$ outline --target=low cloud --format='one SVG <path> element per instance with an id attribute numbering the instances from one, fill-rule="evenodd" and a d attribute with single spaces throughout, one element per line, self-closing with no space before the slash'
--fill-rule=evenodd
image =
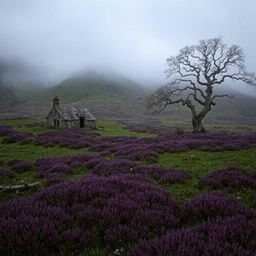
<path id="1" fill-rule="evenodd" d="M 216 37 L 221 35 L 227 44 L 238 44 L 243 48 L 246 55 L 247 66 L 250 71 L 256 71 L 256 38 L 254 34 L 256 11 L 256 2 L 249 0 L 226 1 L 216 0 L 139 0 L 120 1 L 116 0 L 76 0 L 72 1 L 64 0 L 0 0 L 0 59 L 20 60 L 31 67 L 37 67 L 46 73 L 39 78 L 51 82 L 61 80 L 76 71 L 83 68 L 109 69 L 136 80 L 151 82 L 156 82 L 165 80 L 166 58 L 177 53 L 179 49 L 187 45 L 194 44 L 201 39 Z"/>

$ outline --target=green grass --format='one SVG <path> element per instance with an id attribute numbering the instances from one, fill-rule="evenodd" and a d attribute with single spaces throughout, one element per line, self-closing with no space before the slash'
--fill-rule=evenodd
<path id="1" fill-rule="evenodd" d="M 207 131 L 208 130 L 213 130 L 221 132 L 227 132 L 244 133 L 254 133 L 256 132 L 256 128 L 255 125 L 238 124 L 236 123 L 231 124 L 229 123 L 216 124 L 212 123 L 206 123 L 205 127 Z"/>
<path id="2" fill-rule="evenodd" d="M 183 184 L 176 184 L 163 186 L 178 202 L 182 203 L 187 200 L 197 196 L 203 192 L 207 192 L 212 191 L 208 188 L 203 188 L 199 186 L 199 181 L 202 176 L 215 169 L 224 168 L 231 166 L 236 166 L 241 167 L 248 173 L 256 169 L 256 147 L 248 150 L 213 152 L 191 151 L 176 153 L 166 153 L 160 154 L 157 164 L 158 165 L 169 168 L 180 168 L 187 171 L 190 175 L 189 180 Z M 226 191 L 243 202 L 245 204 L 250 207 L 256 208 L 255 195 L 255 190 L 248 188 L 244 189 L 235 189 L 231 191 Z"/>
<path id="3" fill-rule="evenodd" d="M 15 159 L 21 159 L 27 161 L 32 162 L 40 158 L 49 157 L 53 157 L 65 155 L 79 154 L 80 153 L 87 152 L 87 148 L 77 149 L 71 149 L 57 146 L 53 147 L 45 147 L 37 145 L 30 144 L 8 143 L 1 143 L 0 139 L 0 160 L 4 160 L 5 165 L 1 167 L 9 167 L 5 164 L 10 160 Z M 5 193 L 0 195 L 0 201 L 8 200 L 15 197 L 22 196 L 28 196 L 39 191 L 47 185 L 44 179 L 35 178 L 35 170 L 32 169 L 26 172 L 16 174 L 15 178 L 10 179 L 5 177 L 0 177 L 0 185 L 15 185 L 22 184 L 22 180 L 27 183 L 32 183 L 37 181 L 41 182 L 41 186 L 31 190 L 19 191 L 18 193 L 10 192 Z M 86 172 L 86 170 L 76 170 L 72 176 L 67 178 L 77 179 L 82 177 Z"/>
<path id="4" fill-rule="evenodd" d="M 35 122 L 42 121 L 38 119 L 17 119 L 15 120 L 0 120 L 0 124 L 3 125 L 13 125 L 11 126 L 15 125 L 14 126 L 22 125 Z"/>
<path id="5" fill-rule="evenodd" d="M 117 122 L 107 121 L 98 121 L 96 125 L 97 125 L 97 130 L 100 134 L 102 136 L 107 136 L 105 137 L 114 136 L 129 136 L 146 137 L 155 136 L 157 135 L 143 132 L 133 132 L 128 130 L 124 128 L 124 125 Z M 0 120 L 0 124 L 9 125 L 11 125 L 15 130 L 20 131 L 34 133 L 34 134 L 41 133 L 47 131 L 51 131 L 55 129 L 47 127 L 46 126 L 40 127 L 29 127 L 25 126 L 25 125 L 30 123 L 43 121 L 45 120 L 33 119 L 22 119 L 18 120 Z"/>
<path id="6" fill-rule="evenodd" d="M 130 136 L 145 137 L 156 136 L 153 134 L 141 132 L 133 132 L 128 130 L 123 127 L 125 126 L 121 124 L 116 122 L 104 121 L 102 121 L 97 123 L 97 129 L 101 136 L 106 136 L 104 137 L 111 136 Z"/>
<path id="7" fill-rule="evenodd" d="M 40 158 L 49 157 L 53 157 L 67 155 L 77 154 L 87 152 L 88 148 L 74 149 L 56 146 L 52 147 L 45 147 L 38 145 L 31 144 L 9 143 L 3 143 L 0 137 L 0 160 L 4 160 L 6 164 L 9 160 L 16 159 L 21 159 L 27 161 L 32 162 Z M 23 181 L 27 183 L 31 183 L 39 180 L 42 184 L 39 188 L 31 190 L 25 191 L 21 191 L 17 194 L 13 194 L 13 192 L 9 192 L 2 196 L 1 197 L 1 201 L 10 199 L 14 197 L 21 196 L 27 196 L 39 191 L 42 188 L 46 186 L 45 179 L 39 179 L 34 177 L 35 171 L 31 169 L 30 171 L 22 173 L 17 174 L 15 178 L 11 179 L 4 177 L 0 177 L 0 185 L 12 185 L 21 184 Z M 131 132 L 123 128 L 123 125 L 115 122 L 111 122 L 101 121 L 98 125 L 101 136 L 155 136 L 147 133 L 139 133 Z M 53 130 L 46 127 L 28 127 L 24 124 L 41 121 L 40 120 L 30 119 L 22 119 L 20 120 L 8 120 L 0 121 L 2 125 L 3 124 L 12 125 L 13 129 L 26 132 L 30 132 L 34 134 L 40 133 L 46 131 Z M 90 172 L 85 168 L 77 168 L 72 175 L 68 175 L 62 176 L 66 179 L 79 179 Z M 6 165 L 1 167 L 9 167 L 5 164 Z"/>
<path id="8" fill-rule="evenodd" d="M 248 150 L 215 152 L 205 152 L 193 150 L 185 152 L 173 153 L 161 153 L 155 165 L 171 168 L 178 168 L 186 170 L 191 175 L 187 182 L 183 184 L 162 185 L 152 182 L 156 185 L 164 187 L 178 202 L 183 203 L 187 200 L 196 196 L 202 193 L 212 191 L 208 188 L 201 188 L 198 183 L 201 177 L 207 173 L 215 169 L 224 168 L 231 166 L 241 166 L 246 172 L 250 172 L 256 169 L 256 147 Z M 0 139 L 0 160 L 7 162 L 12 159 L 21 159 L 32 162 L 40 158 L 76 154 L 87 152 L 88 148 L 76 149 L 71 149 L 63 147 L 45 147 L 31 144 L 5 143 Z M 116 122 L 104 121 L 97 122 L 98 133 L 102 136 L 155 136 L 154 134 L 146 133 L 133 132 L 126 130 L 122 124 Z M 24 120 L 20 120 L 0 121 L 1 124 L 7 124 L 12 125 L 14 129 L 30 132 L 35 134 L 49 130 L 49 128 L 43 127 L 26 127 L 25 124 L 41 120 L 35 120 L 28 119 Z M 231 194 L 248 206 L 256 208 L 254 197 L 255 197 L 255 190 L 247 188 L 245 189 L 226 191 Z M 42 189 L 45 185 L 45 180 L 34 178 L 34 170 L 31 171 L 19 174 L 14 179 L 0 178 L 0 184 L 20 184 L 23 179 L 26 182 L 31 182 L 38 181 L 42 182 Z M 79 168 L 71 175 L 65 175 L 64 178 L 69 179 L 79 179 L 91 172 L 85 168 Z M 8 194 L 3 200 L 13 197 L 20 196 L 27 196 L 40 190 L 40 188 L 30 191 L 19 192 L 18 194 Z M 165 125 L 177 125 L 183 123 L 178 121 L 170 121 Z M 145 160 L 143 164 L 148 164 Z"/>
<path id="9" fill-rule="evenodd" d="M 189 121 L 179 120 L 162 120 L 161 123 L 166 126 L 175 127 L 179 127 L 177 126 L 181 127 L 186 126 L 189 124 L 190 126 L 190 121 L 188 120 Z"/>
<path id="10" fill-rule="evenodd" d="M 224 132 L 245 133 L 255 133 L 256 131 L 256 126 L 252 124 L 243 124 L 236 122 L 228 122 L 216 123 L 213 121 L 208 121 L 210 120 L 203 122 L 203 124 L 206 130 L 212 132 L 210 131 L 219 132 Z M 190 119 L 182 120 L 168 120 L 162 119 L 161 122 L 163 125 L 171 128 L 175 128 L 179 127 L 184 129 L 187 131 L 192 131 L 192 126 L 191 121 Z"/>
<path id="11" fill-rule="evenodd" d="M 78 180 L 82 178 L 84 176 L 90 173 L 91 171 L 88 169 L 84 167 L 79 167 L 81 168 L 76 168 L 72 174 L 67 174 L 62 176 L 66 179 L 73 180 Z"/>
<path id="12" fill-rule="evenodd" d="M 46 120 L 34 119 L 20 119 L 18 120 L 0 120 L 0 125 L 8 125 L 12 126 L 12 128 L 18 131 L 25 132 L 35 133 L 39 133 L 47 131 L 52 130 L 52 129 L 45 126 L 41 126 L 29 127 L 25 125 L 27 124 L 44 121 Z"/>
<path id="13" fill-rule="evenodd" d="M 159 158 L 157 163 L 162 166 L 174 168 L 181 168 L 186 170 L 192 175 L 196 177 L 200 177 L 207 172 L 214 169 L 219 168 L 224 168 L 230 166 L 240 166 L 244 168 L 249 170 L 256 169 L 256 147 L 248 150 L 232 151 L 211 152 L 191 150 L 186 152 L 172 153 L 166 153 L 160 154 Z"/>
<path id="14" fill-rule="evenodd" d="M 16 159 L 23 159 L 27 161 L 33 161 L 39 158 L 48 157 L 53 157 L 63 155 L 67 155 L 83 153 L 88 151 L 87 148 L 75 149 L 71 149 L 57 146 L 51 147 L 45 147 L 38 145 L 29 144 L 9 143 L 0 143 L 0 160 L 3 160 L 7 161 L 15 158 Z"/>

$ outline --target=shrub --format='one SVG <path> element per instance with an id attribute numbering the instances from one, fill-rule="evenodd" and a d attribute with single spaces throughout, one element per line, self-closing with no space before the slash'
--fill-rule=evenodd
<path id="1" fill-rule="evenodd" d="M 235 167 L 229 167 L 225 169 L 219 169 L 211 172 L 202 177 L 200 183 L 202 185 L 211 187 L 215 189 L 221 188 L 248 187 L 253 186 L 254 182 L 252 178 L 251 177 L 246 175 L 241 168 Z"/>
<path id="2" fill-rule="evenodd" d="M 146 241 L 142 242 L 127 255 L 130 256 L 167 256 L 171 255 L 194 256 L 202 255 L 207 256 L 224 256 L 228 255 L 237 256 L 251 256 L 256 254 L 256 219 L 249 219 L 244 216 L 231 216 L 233 217 L 220 218 L 203 223 L 193 228 L 182 229 L 168 233 L 168 234 L 153 241 Z"/>
<path id="3" fill-rule="evenodd" d="M 8 256 L 23 255 L 57 255 L 64 251 L 68 255 L 78 255 L 93 248 L 104 248 L 108 252 L 113 252 L 117 249 L 122 248 L 126 250 L 141 239 L 149 239 L 154 238 L 180 225 L 180 210 L 177 204 L 169 197 L 168 193 L 161 189 L 148 184 L 137 182 L 122 175 L 103 177 L 95 175 L 90 175 L 79 181 L 66 181 L 49 187 L 36 196 L 24 199 L 13 200 L 0 205 L 0 254 Z"/>
<path id="4" fill-rule="evenodd" d="M 2 168 L 0 168 L 0 177 L 4 177 L 13 178 L 15 177 L 15 173 L 8 169 Z"/>
<path id="5" fill-rule="evenodd" d="M 198 223 L 202 221 L 219 217 L 234 216 L 240 215 L 247 216 L 252 216 L 256 217 L 255 212 L 248 208 L 244 206 L 238 201 L 235 199 L 225 195 L 220 192 L 216 192 L 209 194 L 201 195 L 197 197 L 186 202 L 183 208 L 183 218 L 185 222 L 192 224 Z"/>
<path id="6" fill-rule="evenodd" d="M 24 143 L 28 143 L 32 141 L 28 140 L 30 139 L 28 138 L 32 136 L 32 134 L 24 132 L 12 131 L 9 133 L 4 137 L 3 142 L 8 143 L 15 143 L 19 142 Z"/>
<path id="7" fill-rule="evenodd" d="M 12 170 L 13 170 L 18 173 L 20 173 L 28 171 L 32 169 L 33 167 L 34 166 L 30 163 L 22 160 L 17 160 L 17 162 L 12 164 L 12 168 L 11 166 Z"/>

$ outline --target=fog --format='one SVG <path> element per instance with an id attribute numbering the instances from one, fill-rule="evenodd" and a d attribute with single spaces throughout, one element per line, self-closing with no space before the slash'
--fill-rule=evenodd
<path id="1" fill-rule="evenodd" d="M 34 72 L 24 72 L 35 74 L 33 79 L 47 83 L 55 83 L 67 77 L 80 69 L 91 68 L 98 70 L 109 70 L 120 73 L 126 76 L 149 85 L 165 81 L 166 57 L 177 54 L 179 49 L 187 45 L 196 44 L 199 40 L 222 36 L 225 43 L 230 44 L 236 44 L 242 47 L 246 56 L 246 64 L 250 72 L 256 71 L 256 41 L 255 30 L 256 2 L 252 0 L 152 0 L 131 0 L 125 1 L 115 0 L 6 0 L 0 0 L 0 61 L 17 61 L 26 65 Z"/>

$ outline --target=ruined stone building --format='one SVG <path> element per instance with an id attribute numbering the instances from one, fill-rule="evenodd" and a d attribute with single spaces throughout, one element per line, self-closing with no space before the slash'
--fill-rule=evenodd
<path id="1" fill-rule="evenodd" d="M 53 104 L 46 119 L 47 120 L 47 124 L 49 127 L 62 128 L 80 128 L 95 127 L 96 123 L 96 118 L 90 113 L 88 109 L 84 108 L 79 108 L 60 104 L 60 99 L 56 96 L 53 100 Z"/>

